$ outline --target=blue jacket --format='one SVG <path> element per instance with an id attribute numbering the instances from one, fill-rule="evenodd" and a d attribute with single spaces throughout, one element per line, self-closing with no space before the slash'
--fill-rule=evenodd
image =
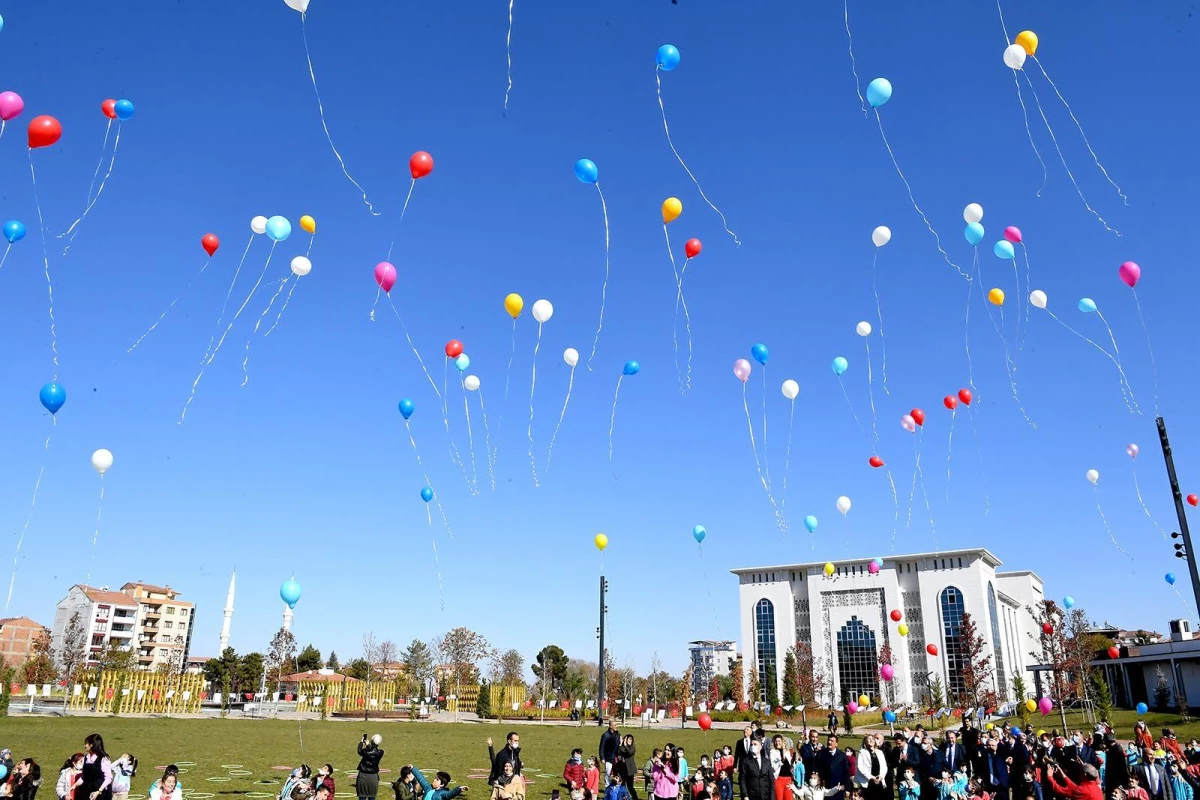
<path id="1" fill-rule="evenodd" d="M 721 800 L 732 800 L 733 796 L 733 785 L 731 779 L 727 778 L 717 781 Z"/>
<path id="2" fill-rule="evenodd" d="M 457 787 L 450 789 L 442 788 L 434 789 L 422 773 L 420 769 L 414 767 L 412 771 L 414 776 L 424 793 L 424 800 L 452 800 L 457 797 L 462 793 L 462 787 Z"/>
<path id="3" fill-rule="evenodd" d="M 628 789 L 622 784 L 609 784 L 604 791 L 604 800 L 630 800 L 630 795 Z"/>

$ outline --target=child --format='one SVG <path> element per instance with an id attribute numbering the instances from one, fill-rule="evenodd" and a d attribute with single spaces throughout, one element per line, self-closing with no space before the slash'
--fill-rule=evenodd
<path id="1" fill-rule="evenodd" d="M 919 800 L 921 791 L 921 787 L 915 776 L 913 766 L 905 766 L 903 774 L 904 776 L 899 785 L 899 796 L 900 800 Z"/>
<path id="2" fill-rule="evenodd" d="M 955 771 L 953 777 L 953 792 L 955 796 L 966 798 L 968 793 L 969 787 L 965 765 L 960 765 Z"/>
<path id="3" fill-rule="evenodd" d="M 1134 774 L 1130 774 L 1129 779 L 1129 787 L 1125 792 L 1125 797 L 1129 800 L 1150 800 L 1146 789 L 1140 787 L 1138 777 Z"/>
<path id="4" fill-rule="evenodd" d="M 572 800 L 583 800 L 583 789 L 586 777 L 583 761 L 582 749 L 577 748 L 572 751 L 571 756 L 564 767 L 563 776 L 566 787 L 571 794 Z"/>
<path id="5" fill-rule="evenodd" d="M 401 768 L 398 779 L 391 784 L 394 794 L 394 800 L 419 800 L 419 797 L 416 793 L 419 787 L 412 774 L 412 766 L 406 765 Z"/>
<path id="6" fill-rule="evenodd" d="M 627 787 L 624 786 L 620 771 L 614 770 L 610 774 L 610 778 L 609 785 L 606 787 L 603 800 L 630 800 L 630 795 Z"/>
<path id="7" fill-rule="evenodd" d="M 990 800 L 989 794 L 983 790 L 982 783 L 978 778 L 972 778 L 969 782 L 968 786 L 969 790 L 969 800 Z"/>
<path id="8" fill-rule="evenodd" d="M 653 797 L 653 774 L 655 762 L 661 758 L 663 751 L 659 748 L 654 748 L 650 759 L 648 759 L 643 768 L 644 791 L 648 799 Z"/>
<path id="9" fill-rule="evenodd" d="M 723 748 L 719 763 L 715 763 L 715 768 L 719 770 L 723 769 L 732 774 L 734 767 L 734 761 L 733 750 L 731 746 L 727 745 Z"/>
<path id="10" fill-rule="evenodd" d="M 717 786 L 720 800 L 733 800 L 733 785 L 729 775 L 730 771 L 728 768 L 721 768 L 718 773 Z"/>
<path id="11" fill-rule="evenodd" d="M 56 794 L 60 800 L 66 800 L 73 797 L 76 789 L 81 783 L 81 773 L 84 757 L 82 753 L 76 753 L 65 761 L 61 769 L 56 788 Z"/>
<path id="12" fill-rule="evenodd" d="M 149 795 L 150 800 L 182 800 L 182 791 L 178 784 L 176 774 L 164 774 L 164 777 L 152 789 Z"/>
<path id="13" fill-rule="evenodd" d="M 584 787 L 586 800 L 598 800 L 600 788 L 600 774 L 594 757 L 588 757 L 585 772 Z"/>
<path id="14" fill-rule="evenodd" d="M 127 800 L 130 791 L 131 779 L 135 776 L 138 762 L 136 758 L 125 752 L 117 760 L 112 763 L 113 776 L 112 781 L 112 800 Z"/>
<path id="15" fill-rule="evenodd" d="M 677 747 L 675 750 L 679 766 L 678 781 L 682 784 L 688 780 L 689 774 L 689 767 L 685 755 L 683 747 Z"/>
<path id="16" fill-rule="evenodd" d="M 800 800 L 823 800 L 828 795 L 842 790 L 841 786 L 829 789 L 824 789 L 820 776 L 815 772 L 810 775 L 806 784 L 802 787 L 792 786 L 792 792 Z"/>
<path id="17" fill-rule="evenodd" d="M 447 772 L 439 771 L 435 774 L 432 783 L 426 779 L 420 769 L 412 766 L 412 776 L 417 781 L 424 793 L 424 800 L 450 800 L 468 792 L 469 787 L 463 786 L 452 789 L 445 788 L 451 781 L 451 776 Z"/>

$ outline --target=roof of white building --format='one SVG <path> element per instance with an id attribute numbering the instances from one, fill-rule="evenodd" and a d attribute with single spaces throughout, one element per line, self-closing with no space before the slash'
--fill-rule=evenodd
<path id="1" fill-rule="evenodd" d="M 986 548 L 963 549 L 900 555 L 891 555 L 883 557 L 884 563 L 937 558 L 945 558 L 970 555 L 981 555 L 986 562 L 995 567 L 1004 563 Z M 860 564 L 872 561 L 873 557 L 860 558 L 764 566 L 735 568 L 730 570 L 733 575 L 768 570 L 785 570 L 822 569 L 827 562 L 835 566 Z M 1035 574 L 1030 571 L 997 573 L 1001 575 Z"/>

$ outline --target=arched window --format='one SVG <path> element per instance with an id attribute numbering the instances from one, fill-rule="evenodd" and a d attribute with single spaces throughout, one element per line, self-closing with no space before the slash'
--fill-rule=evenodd
<path id="1" fill-rule="evenodd" d="M 997 692 L 1000 699 L 1007 699 L 1007 679 L 1001 642 L 999 621 L 996 598 L 993 584 L 989 581 L 988 588 L 988 595 L 989 609 L 992 632 L 992 641 L 996 664 L 996 674 Z"/>
<path id="2" fill-rule="evenodd" d="M 940 596 L 940 601 L 944 641 L 944 661 L 947 674 L 947 700 L 949 704 L 956 703 L 965 692 L 962 669 L 964 658 L 963 647 L 959 637 L 961 620 L 965 609 L 963 593 L 956 587 L 945 588 Z"/>
<path id="3" fill-rule="evenodd" d="M 854 615 L 836 634 L 839 682 L 842 702 L 853 700 L 864 694 L 873 697 L 879 695 L 879 687 L 876 639 L 874 632 Z"/>
<path id="4" fill-rule="evenodd" d="M 760 690 L 760 696 L 756 700 L 765 701 L 767 697 L 767 684 L 769 675 L 776 675 L 775 664 L 776 655 L 775 646 L 775 628 L 773 603 L 764 597 L 755 606 L 756 657 Z"/>

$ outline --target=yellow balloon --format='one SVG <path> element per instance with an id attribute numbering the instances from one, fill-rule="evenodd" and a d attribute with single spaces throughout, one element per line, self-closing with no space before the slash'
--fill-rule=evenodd
<path id="1" fill-rule="evenodd" d="M 1014 43 L 1020 45 L 1026 52 L 1030 56 L 1034 56 L 1039 43 L 1038 36 L 1030 30 L 1026 30 L 1019 33 L 1016 37 Z"/>
<path id="2" fill-rule="evenodd" d="M 680 216 L 683 209 L 681 201 L 677 198 L 673 197 L 669 197 L 662 203 L 662 216 L 665 224 L 672 222 Z"/>
<path id="3" fill-rule="evenodd" d="M 832 576 L 835 571 L 835 566 L 831 563 L 826 563 L 823 569 L 826 576 Z"/>
<path id="4" fill-rule="evenodd" d="M 1025 702 L 1025 706 L 1029 712 L 1034 712 L 1037 708 L 1037 703 L 1031 699 L 1027 699 Z"/>
<path id="5" fill-rule="evenodd" d="M 870 700 L 867 695 L 863 694 L 858 698 L 858 702 L 861 707 L 866 707 L 870 705 Z"/>
<path id="6" fill-rule="evenodd" d="M 520 314 L 523 309 L 524 302 L 522 297 L 518 294 L 512 293 L 507 295 L 504 301 L 505 311 L 515 320 Z"/>
<path id="7" fill-rule="evenodd" d="M 994 729 L 994 724 L 989 722 L 985 725 L 985 730 L 990 731 Z"/>
<path id="8" fill-rule="evenodd" d="M 898 633 L 903 637 L 907 636 L 909 632 L 909 628 L 907 624 L 901 623 L 898 627 Z"/>
<path id="9" fill-rule="evenodd" d="M 993 288 L 988 293 L 988 299 L 993 305 L 1002 306 L 1005 299 L 1005 293 L 1000 288 Z"/>
<path id="10" fill-rule="evenodd" d="M 601 533 L 594 536 L 594 545 L 601 551 L 605 550 L 608 544 L 608 539 L 606 535 Z"/>
<path id="11" fill-rule="evenodd" d="M 316 228 L 316 223 L 314 218 L 309 215 L 303 215 L 299 221 L 300 227 L 305 231 L 311 234 L 315 234 Z"/>

